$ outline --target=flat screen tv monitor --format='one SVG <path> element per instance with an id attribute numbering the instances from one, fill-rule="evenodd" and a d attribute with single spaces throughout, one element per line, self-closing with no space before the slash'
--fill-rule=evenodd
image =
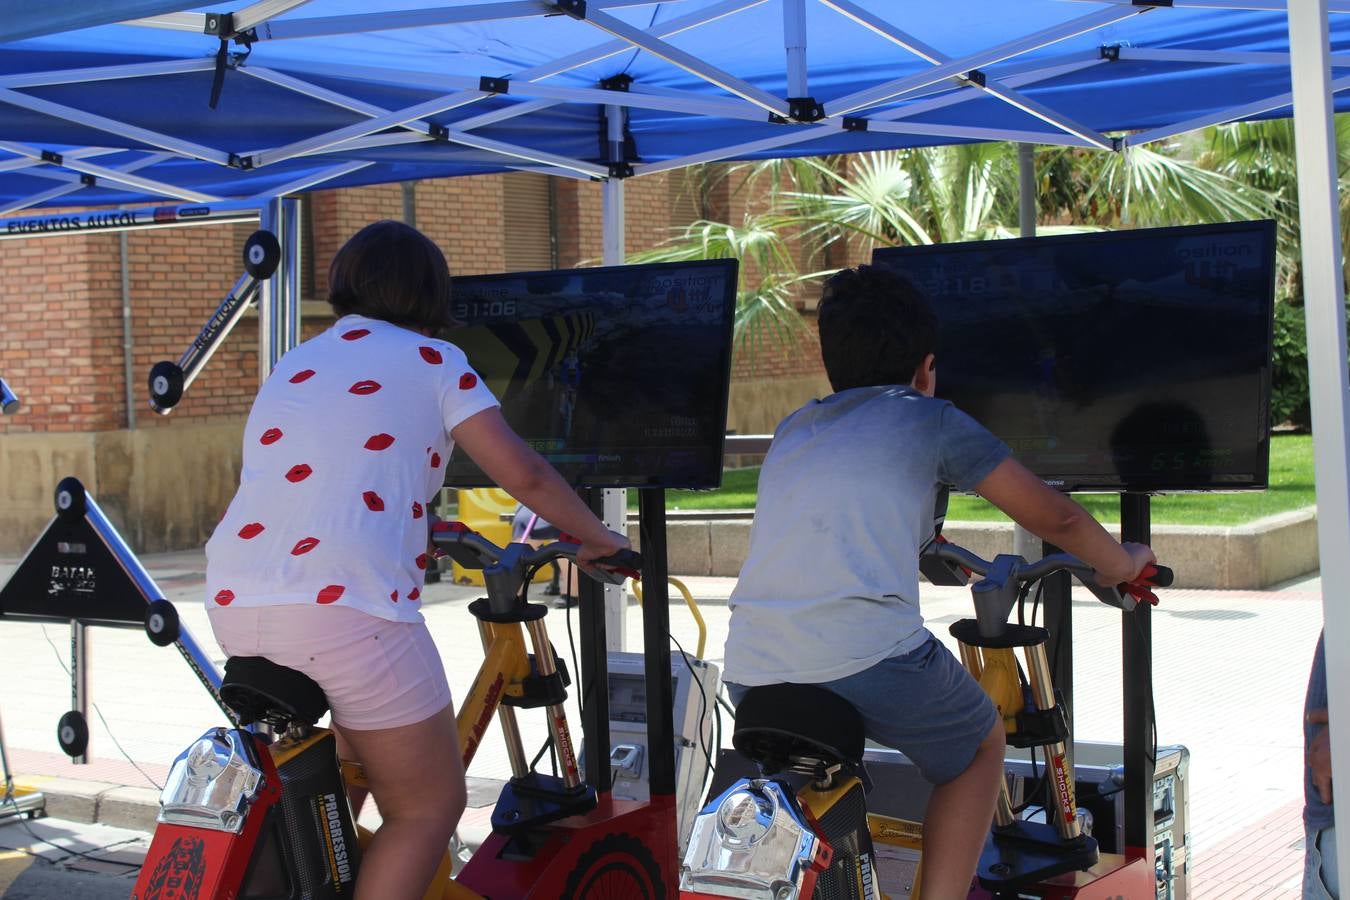
<path id="1" fill-rule="evenodd" d="M 906 276 L 925 292 L 940 322 L 936 395 L 953 401 L 1009 444 L 1019 460 L 1049 484 L 1061 490 L 1153 492 L 1262 489 L 1268 485 L 1270 387 L 1276 227 L 1272 221 L 1248 222 L 878 249 L 873 262 Z"/>
<path id="2" fill-rule="evenodd" d="M 451 297 L 455 316 L 466 324 L 443 335 L 464 350 L 470 362 L 498 398 L 507 422 L 572 484 L 595 487 L 714 488 L 721 484 L 737 280 L 736 260 L 711 260 L 662 264 L 454 277 Z M 446 484 L 458 487 L 491 486 L 489 477 L 457 447 L 447 467 Z"/>

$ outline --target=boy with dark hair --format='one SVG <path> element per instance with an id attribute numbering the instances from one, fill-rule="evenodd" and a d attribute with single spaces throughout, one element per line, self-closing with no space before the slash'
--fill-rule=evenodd
<path id="1" fill-rule="evenodd" d="M 1007 446 L 951 403 L 934 399 L 937 320 L 922 295 L 907 280 L 870 266 L 840 271 L 825 284 L 818 313 L 822 357 L 835 394 L 809 403 L 780 422 L 762 469 L 749 551 L 732 598 L 724 675 L 735 702 L 749 687 L 777 683 L 811 683 L 827 688 L 859 708 L 869 738 L 904 752 L 935 787 L 924 822 L 924 862 L 921 892 L 925 900 L 965 899 L 992 816 L 1003 764 L 1004 732 L 994 706 L 947 649 L 926 630 L 919 610 L 918 553 L 932 533 L 935 496 L 941 484 L 977 492 L 1029 530 L 1093 565 L 1103 585 L 1133 580 L 1154 555 L 1145 545 L 1117 543 L 1080 505 L 1049 487 L 1013 459 Z"/>

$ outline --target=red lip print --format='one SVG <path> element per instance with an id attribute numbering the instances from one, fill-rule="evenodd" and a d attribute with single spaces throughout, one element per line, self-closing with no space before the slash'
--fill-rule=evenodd
<path id="1" fill-rule="evenodd" d="M 253 538 L 264 531 L 265 527 L 260 523 L 255 522 L 247 524 L 240 529 L 238 536 L 244 540 L 248 540 Z"/>
<path id="2" fill-rule="evenodd" d="M 306 554 L 319 545 L 320 540 L 311 536 L 298 541 L 291 550 L 291 555 L 296 556 Z"/>
<path id="3" fill-rule="evenodd" d="M 439 468 L 441 464 L 441 458 L 439 453 L 433 453 L 431 459 L 430 463 L 433 468 Z"/>
<path id="4" fill-rule="evenodd" d="M 420 589 L 415 588 L 407 595 L 407 599 L 411 601 L 415 601 L 419 600 L 420 596 Z"/>
<path id="5" fill-rule="evenodd" d="M 477 383 L 477 377 L 472 373 L 465 373 L 460 377 L 459 384 L 459 388 L 462 390 L 468 390 L 474 387 Z"/>
<path id="6" fill-rule="evenodd" d="M 292 483 L 298 483 L 309 477 L 312 473 L 312 468 L 307 464 L 297 464 L 286 473 L 285 478 Z"/>
<path id="7" fill-rule="evenodd" d="M 398 591 L 394 589 L 391 593 L 390 597 L 391 601 L 397 603 L 398 601 Z"/>
<path id="8" fill-rule="evenodd" d="M 299 384 L 309 379 L 315 374 L 315 370 L 311 369 L 306 369 L 296 373 L 288 381 L 293 384 Z"/>
<path id="9" fill-rule="evenodd" d="M 428 363 L 434 365 L 439 365 L 444 361 L 441 353 L 433 347 L 425 346 L 420 346 L 419 351 L 422 358 Z"/>
<path id="10" fill-rule="evenodd" d="M 381 433 L 371 436 L 365 443 L 363 448 L 373 451 L 382 451 L 392 445 L 396 441 L 393 436 L 386 433 Z"/>
<path id="11" fill-rule="evenodd" d="M 415 519 L 419 519 L 423 517 L 423 505 L 417 502 L 412 503 L 412 517 Z"/>
<path id="12" fill-rule="evenodd" d="M 235 598 L 233 592 L 227 589 L 223 589 L 215 595 L 214 600 L 218 605 L 225 606 L 229 605 Z"/>
<path id="13" fill-rule="evenodd" d="M 354 383 L 349 389 L 349 393 L 360 395 L 367 395 L 372 394 L 380 390 L 381 386 L 378 382 L 371 380 L 365 380 Z"/>
<path id="14" fill-rule="evenodd" d="M 261 435 L 260 439 L 260 443 L 264 445 L 270 445 L 276 442 L 283 436 L 283 432 L 278 428 L 270 428 Z"/>
<path id="15" fill-rule="evenodd" d="M 328 585 L 319 591 L 316 598 L 316 603 L 325 605 L 333 603 L 341 597 L 345 591 L 345 586 L 339 585 Z"/>
<path id="16" fill-rule="evenodd" d="M 358 340 L 370 334 L 369 329 L 362 328 L 346 332 L 341 335 L 342 339 L 348 341 L 353 341 Z"/>
<path id="17" fill-rule="evenodd" d="M 416 566 L 420 569 L 426 569 L 428 557 L 425 553 L 418 556 L 415 561 Z"/>
<path id="18" fill-rule="evenodd" d="M 362 496 L 365 503 L 371 511 L 383 511 L 385 508 L 384 500 L 374 491 L 365 491 Z"/>

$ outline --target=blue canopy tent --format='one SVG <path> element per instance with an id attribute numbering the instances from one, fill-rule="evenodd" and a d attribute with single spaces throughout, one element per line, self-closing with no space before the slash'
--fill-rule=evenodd
<path id="1" fill-rule="evenodd" d="M 1350 484 L 1347 472 L 1347 383 L 1332 111 L 1350 104 L 1350 0 L 889 0 L 383 0 L 225 0 L 208 10 L 169 0 L 101 0 L 69 13 L 56 4 L 8 3 L 0 23 L 0 216 L 9 216 L 0 237 L 131 224 L 208 221 L 258 210 L 293 242 L 293 210 L 275 198 L 312 189 L 521 169 L 605 182 L 606 261 L 621 261 L 623 179 L 698 163 L 984 140 L 1094 147 L 1116 152 L 1216 123 L 1297 114 L 1305 286 L 1308 302 L 1321 556 L 1336 767 L 1350 772 L 1350 607 L 1334 601 L 1336 587 L 1350 582 Z M 294 289 L 283 282 L 263 297 L 266 368 L 297 336 Z M 144 205 L 176 206 L 100 217 L 42 215 L 43 207 Z M 1338 858 L 1350 865 L 1350 829 L 1341 829 Z M 1336 788 L 1341 808 L 1350 808 L 1350 779 Z"/>

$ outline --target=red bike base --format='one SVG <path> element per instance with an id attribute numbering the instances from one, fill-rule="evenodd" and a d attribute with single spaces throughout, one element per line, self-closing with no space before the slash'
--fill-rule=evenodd
<path id="1" fill-rule="evenodd" d="M 1101 854 L 1099 862 L 1089 870 L 1063 874 L 1018 891 L 1023 896 L 1032 896 L 1046 900 L 1152 900 L 1156 895 L 1156 874 L 1151 854 L 1144 854 L 1142 850 L 1131 849 L 1126 856 L 1111 854 Z M 991 900 L 996 896 L 978 887 L 969 892 L 969 900 Z"/>
<path id="2" fill-rule="evenodd" d="M 496 833 L 489 836 L 455 880 L 484 896 L 519 898 L 523 900 L 577 900 L 584 897 L 622 897 L 626 900 L 656 900 L 677 895 L 678 872 L 675 800 L 670 796 L 658 796 L 647 802 L 616 800 L 607 793 L 599 795 L 597 808 L 584 816 L 575 816 L 549 826 L 528 848 L 515 839 Z M 521 859 L 522 850 L 530 857 Z"/>

